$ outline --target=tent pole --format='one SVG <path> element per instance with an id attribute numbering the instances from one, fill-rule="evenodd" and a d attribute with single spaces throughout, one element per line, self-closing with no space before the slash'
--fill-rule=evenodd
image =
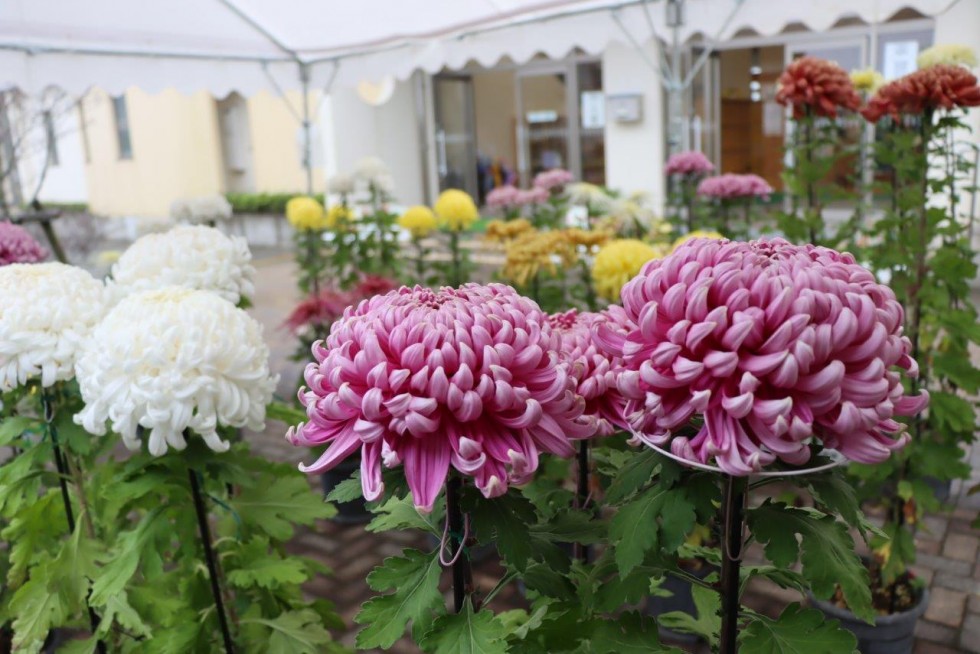
<path id="1" fill-rule="evenodd" d="M 312 140 L 309 101 L 309 66 L 305 63 L 299 63 L 299 69 L 302 92 L 302 122 L 303 144 L 303 165 L 305 169 L 306 179 L 306 191 L 307 195 L 313 195 L 313 189 Z"/>

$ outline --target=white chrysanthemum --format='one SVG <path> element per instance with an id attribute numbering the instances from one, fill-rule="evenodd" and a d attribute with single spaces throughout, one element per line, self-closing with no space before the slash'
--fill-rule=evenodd
<path id="1" fill-rule="evenodd" d="M 354 192 L 355 188 L 355 182 L 353 177 L 347 174 L 339 173 L 332 176 L 328 181 L 327 185 L 330 192 L 342 195 L 348 195 Z"/>
<path id="2" fill-rule="evenodd" d="M 251 255 L 246 240 L 240 237 L 226 235 L 214 228 L 197 225 L 181 225 L 163 233 L 149 234 L 138 239 L 123 253 L 112 269 L 112 279 L 108 282 L 114 299 L 118 300 L 130 293 L 173 285 L 212 291 L 237 304 L 242 296 L 249 297 L 254 291 L 253 278 L 255 270 L 251 263 Z"/>
<path id="3" fill-rule="evenodd" d="M 923 51 L 917 56 L 917 67 L 922 69 L 941 64 L 956 65 L 961 65 L 971 68 L 977 67 L 977 60 L 976 53 L 969 46 L 958 44 L 937 44 Z"/>
<path id="4" fill-rule="evenodd" d="M 614 205 L 614 199 L 604 190 L 600 187 L 590 183 L 582 182 L 568 185 L 566 191 L 569 201 L 572 205 L 584 206 L 601 213 L 610 211 Z"/>
<path id="5" fill-rule="evenodd" d="M 369 183 L 373 183 L 391 175 L 387 166 L 380 158 L 373 156 L 362 157 L 355 165 L 354 176 Z"/>
<path id="6" fill-rule="evenodd" d="M 110 311 L 95 329 L 76 366 L 76 374 L 85 407 L 74 420 L 92 434 L 105 434 L 107 420 L 131 450 L 140 448 L 139 425 L 149 432 L 149 453 L 159 457 L 170 447 L 180 450 L 186 446 L 183 432 L 189 428 L 201 436 L 213 451 L 226 451 L 230 445 L 217 434 L 218 425 L 261 429 L 277 379 L 270 376 L 268 364 L 269 353 L 259 323 L 231 303 L 210 292 L 173 286 L 129 295 Z"/>
<path id="7" fill-rule="evenodd" d="M 83 344 L 105 312 L 105 289 L 102 283 L 80 268 L 54 262 L 34 264 L 16 264 L 0 267 L 0 377 L 0 393 L 25 384 L 28 380 L 39 376 L 42 386 L 49 387 L 56 382 L 73 378 L 76 359 Z"/>
<path id="8" fill-rule="evenodd" d="M 190 200 L 186 199 L 176 199 L 171 204 L 169 210 L 169 214 L 172 220 L 176 222 L 188 222 L 192 220 L 192 212 Z"/>
<path id="9" fill-rule="evenodd" d="M 176 222 L 195 224 L 202 224 L 227 220 L 231 218 L 233 213 L 231 205 L 223 195 L 213 194 L 186 199 L 178 199 L 171 203 L 170 210 L 170 216 Z"/>
<path id="10" fill-rule="evenodd" d="M 224 195 L 217 194 L 213 194 L 194 198 L 189 201 L 191 214 L 191 221 L 198 224 L 214 221 L 220 221 L 229 220 L 232 216 L 233 212 L 232 207 Z"/>

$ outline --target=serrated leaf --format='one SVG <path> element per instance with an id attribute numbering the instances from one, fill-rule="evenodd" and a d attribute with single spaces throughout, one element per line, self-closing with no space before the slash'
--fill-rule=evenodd
<path id="1" fill-rule="evenodd" d="M 807 484 L 817 503 L 826 509 L 827 513 L 840 515 L 843 520 L 850 526 L 858 530 L 867 541 L 868 534 L 876 534 L 880 533 L 877 527 L 871 524 L 862 512 L 852 484 L 837 469 L 825 474 L 816 475 L 807 479 Z"/>
<path id="2" fill-rule="evenodd" d="M 671 489 L 658 485 L 644 491 L 621 507 L 610 523 L 609 538 L 615 545 L 615 559 L 621 574 L 625 575 L 642 562 L 647 551 L 660 549 L 669 551 L 676 550 L 683 542 L 686 534 L 693 528 L 696 518 L 694 507 L 682 489 Z"/>
<path id="3" fill-rule="evenodd" d="M 717 644 L 721 626 L 721 621 L 719 616 L 720 602 L 720 595 L 715 591 L 699 586 L 691 586 L 691 592 L 695 607 L 696 617 L 680 611 L 674 611 L 662 614 L 657 618 L 661 625 L 679 632 L 695 634 L 701 636 L 713 649 Z"/>
<path id="4" fill-rule="evenodd" d="M 488 500 L 482 499 L 470 508 L 471 522 L 479 540 L 484 543 L 494 543 L 504 560 L 522 573 L 526 570 L 529 561 L 535 554 L 534 542 L 530 536 L 530 525 L 537 523 L 534 508 L 529 501 L 512 493 Z"/>
<path id="5" fill-rule="evenodd" d="M 808 587 L 806 581 L 802 575 L 795 571 L 770 565 L 743 565 L 740 570 L 741 580 L 741 588 L 743 593 L 752 577 L 760 576 L 765 578 L 785 589 L 794 589 L 804 595 Z"/>
<path id="6" fill-rule="evenodd" d="M 244 523 L 265 532 L 275 540 L 284 541 L 289 540 L 294 532 L 294 524 L 311 525 L 318 519 L 326 519 L 335 515 L 337 509 L 324 501 L 322 497 L 311 492 L 305 477 L 299 475 L 277 478 L 274 483 L 256 485 L 255 487 L 242 489 L 239 495 L 231 499 L 230 503 Z"/>
<path id="7" fill-rule="evenodd" d="M 437 536 L 441 533 L 439 529 L 433 525 L 429 518 L 419 513 L 410 496 L 402 497 L 391 497 L 383 504 L 374 509 L 374 517 L 365 529 L 371 532 L 381 532 L 393 530 L 420 529 Z M 438 514 L 437 507 L 433 509 Z"/>
<path id="8" fill-rule="evenodd" d="M 431 628 L 426 634 L 421 643 L 423 650 L 437 654 L 505 654 L 508 650 L 508 645 L 500 636 L 503 631 L 502 624 L 493 616 L 492 612 L 485 610 L 474 613 L 471 602 L 467 600 L 459 613 L 443 615 L 434 621 Z"/>
<path id="9" fill-rule="evenodd" d="M 851 611 L 857 616 L 869 622 L 874 618 L 868 572 L 854 550 L 854 543 L 844 524 L 834 517 L 812 509 L 790 507 L 768 500 L 760 506 L 747 512 L 747 520 L 755 539 L 764 545 L 767 558 L 777 567 L 789 568 L 799 559 L 802 564 L 802 573 L 809 583 L 815 596 L 822 599 L 830 598 L 839 584 Z M 802 538 L 797 542 L 797 534 Z"/>
<path id="10" fill-rule="evenodd" d="M 49 587 L 51 566 L 38 566 L 29 580 L 14 593 L 9 606 L 11 614 L 15 616 L 12 625 L 14 632 L 13 643 L 14 651 L 35 654 L 40 651 L 51 627 L 65 624 L 70 615 L 72 607 L 62 594 Z"/>
<path id="11" fill-rule="evenodd" d="M 323 646 L 332 642 L 331 636 L 321 624 L 318 614 L 310 608 L 296 611 L 285 611 L 274 619 L 252 618 L 241 618 L 241 624 L 258 626 L 264 633 L 264 637 L 254 642 L 263 644 L 263 650 L 280 654 L 318 654 L 324 651 Z"/>
<path id="12" fill-rule="evenodd" d="M 634 612 L 628 612 L 609 620 L 596 620 L 591 636 L 591 651 L 597 654 L 615 654 L 680 653 L 677 649 L 660 645 L 656 622 L 652 619 Z"/>
<path id="13" fill-rule="evenodd" d="M 130 604 L 126 592 L 113 594 L 104 605 L 104 609 L 99 627 L 98 634 L 104 636 L 111 632 L 113 624 L 118 624 L 128 633 L 136 636 L 151 637 L 152 633 L 139 614 Z"/>
<path id="14" fill-rule="evenodd" d="M 632 454 L 624 465 L 616 471 L 605 497 L 608 504 L 617 504 L 631 496 L 647 485 L 660 463 L 662 458 L 653 450 L 645 447 L 641 452 Z"/>
<path id="15" fill-rule="evenodd" d="M 344 480 L 335 486 L 326 497 L 326 502 L 341 503 L 349 502 L 361 498 L 363 494 L 360 478 L 360 470 L 354 472 L 350 478 Z"/>
<path id="16" fill-rule="evenodd" d="M 841 628 L 837 620 L 825 621 L 822 613 L 814 609 L 804 609 L 796 602 L 787 607 L 776 621 L 760 615 L 751 622 L 740 634 L 740 654 L 845 654 L 856 651 L 857 641 L 853 634 Z"/>
<path id="17" fill-rule="evenodd" d="M 565 511 L 554 516 L 546 522 L 533 525 L 530 529 L 532 534 L 553 542 L 593 544 L 599 542 L 602 537 L 604 529 L 602 524 L 594 520 L 591 515 L 582 511 Z"/>
<path id="18" fill-rule="evenodd" d="M 283 558 L 269 547 L 269 541 L 264 538 L 255 538 L 247 543 L 241 544 L 233 559 L 233 567 L 228 565 L 227 578 L 230 585 L 242 588 L 258 587 L 268 589 L 273 589 L 283 585 L 304 583 L 308 578 L 307 566 L 300 558 Z"/>
<path id="19" fill-rule="evenodd" d="M 384 649 L 388 648 L 403 634 L 408 623 L 424 621 L 435 611 L 443 606 L 443 599 L 438 587 L 441 570 L 438 557 L 435 553 L 427 554 L 417 550 L 406 550 L 401 557 L 387 558 L 380 567 L 374 569 L 367 577 L 368 584 L 373 590 L 380 591 L 395 589 L 392 593 L 371 599 L 363 605 L 355 620 L 359 624 L 367 625 L 357 635 L 357 647 L 364 649 L 376 647 Z"/>

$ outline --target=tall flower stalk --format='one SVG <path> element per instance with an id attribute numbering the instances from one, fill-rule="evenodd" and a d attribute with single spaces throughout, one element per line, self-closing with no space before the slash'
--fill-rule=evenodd
<path id="1" fill-rule="evenodd" d="M 892 171 L 891 200 L 882 217 L 866 231 L 872 244 L 867 253 L 877 270 L 888 274 L 899 299 L 907 308 L 906 327 L 912 354 L 919 363 L 919 376 L 911 381 L 910 388 L 928 390 L 934 399 L 928 415 L 911 422 L 911 446 L 884 467 L 854 470 L 860 496 L 883 503 L 887 517 L 884 530 L 891 542 L 876 542 L 876 566 L 881 572 L 876 592 L 879 608 L 892 613 L 906 610 L 915 603 L 916 589 L 907 569 L 915 560 L 914 537 L 923 514 L 940 506 L 929 478 L 942 482 L 970 475 L 960 445 L 974 440 L 975 403 L 963 395 L 979 391 L 977 370 L 970 362 L 970 347 L 977 342 L 974 327 L 978 313 L 969 300 L 969 283 L 976 273 L 967 220 L 958 214 L 958 194 L 972 166 L 955 152 L 955 135 L 966 130 L 960 108 L 980 105 L 980 88 L 975 77 L 961 66 L 939 64 L 919 70 L 882 87 L 871 99 L 862 114 L 877 125 L 879 140 L 875 153 L 877 162 Z"/>

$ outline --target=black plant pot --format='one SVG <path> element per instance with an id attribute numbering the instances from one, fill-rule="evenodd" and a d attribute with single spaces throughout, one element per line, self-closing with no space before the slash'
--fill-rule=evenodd
<path id="1" fill-rule="evenodd" d="M 656 617 L 664 613 L 678 611 L 696 617 L 697 610 L 694 602 L 690 582 L 669 574 L 659 588 L 673 593 L 670 597 L 660 596 L 649 596 L 646 605 L 646 614 Z M 678 632 L 661 626 L 659 632 L 662 639 L 683 645 L 694 645 L 701 639 L 698 635 Z M 699 568 L 687 571 L 703 581 L 715 568 L 703 563 Z"/>
<path id="2" fill-rule="evenodd" d="M 861 654 L 911 654 L 914 647 L 914 633 L 917 620 L 925 613 L 929 599 L 928 588 L 923 588 L 916 605 L 905 612 L 876 617 L 873 626 L 865 623 L 848 610 L 829 602 L 810 597 L 811 603 L 828 617 L 839 620 L 842 626 L 853 633 L 858 638 L 858 648 Z"/>
<path id="3" fill-rule="evenodd" d="M 337 523 L 344 524 L 357 524 L 369 522 L 372 516 L 367 509 L 365 499 L 359 496 L 355 499 L 347 502 L 341 502 L 335 503 L 339 513 L 332 519 Z M 352 457 L 343 461 L 334 468 L 324 473 L 321 478 L 324 493 L 329 494 L 338 485 L 349 478 L 360 468 L 360 457 Z"/>

